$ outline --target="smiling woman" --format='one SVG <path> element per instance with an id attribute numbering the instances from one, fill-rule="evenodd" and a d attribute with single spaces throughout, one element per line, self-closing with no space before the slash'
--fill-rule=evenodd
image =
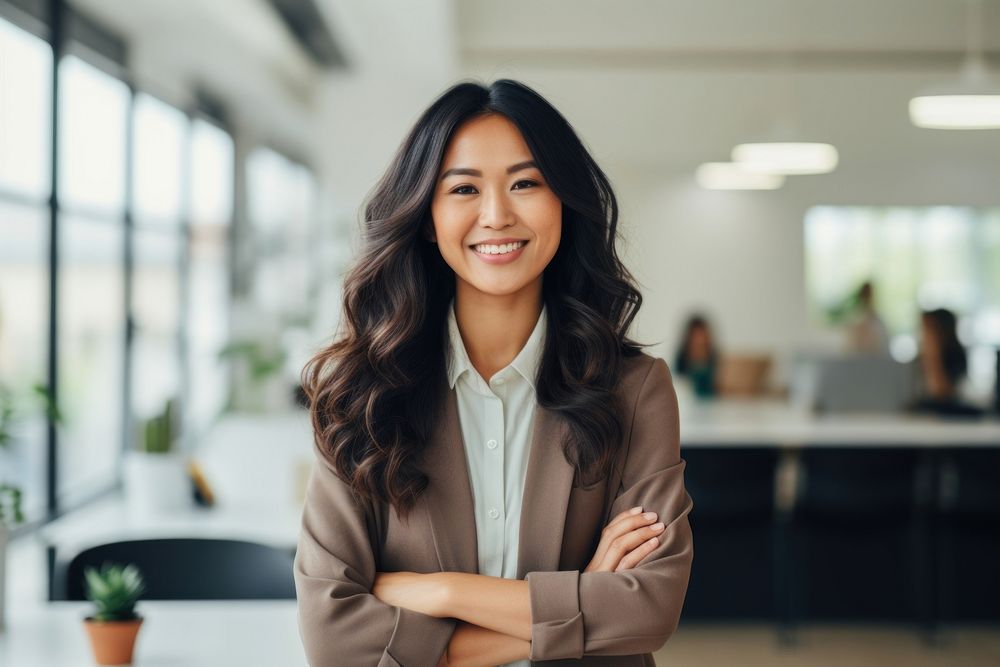
<path id="1" fill-rule="evenodd" d="M 345 278 L 342 332 L 303 369 L 303 385 L 310 399 L 317 459 L 309 482 L 295 567 L 301 635 L 311 664 L 448 665 L 516 664 L 568 658 L 592 665 L 653 665 L 651 652 L 663 645 L 678 625 L 694 550 L 687 517 L 693 505 L 684 487 L 676 398 L 668 366 L 626 335 L 643 299 L 616 251 L 618 207 L 608 180 L 562 115 L 530 87 L 505 78 L 492 84 L 458 83 L 435 100 L 412 128 L 366 205 L 363 249 Z"/>

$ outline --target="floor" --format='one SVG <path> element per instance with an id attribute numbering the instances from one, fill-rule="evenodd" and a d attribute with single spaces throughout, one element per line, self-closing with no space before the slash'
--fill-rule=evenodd
<path id="1" fill-rule="evenodd" d="M 975 667 L 1000 666 L 1000 626 L 965 627 L 950 629 L 943 634 L 941 646 L 932 648 L 926 646 L 913 631 L 906 627 L 886 626 L 839 626 L 827 625 L 802 628 L 797 632 L 798 644 L 790 648 L 779 644 L 772 625 L 695 625 L 682 625 L 663 648 L 654 655 L 659 667 L 711 667 L 737 665 L 741 667 Z"/>

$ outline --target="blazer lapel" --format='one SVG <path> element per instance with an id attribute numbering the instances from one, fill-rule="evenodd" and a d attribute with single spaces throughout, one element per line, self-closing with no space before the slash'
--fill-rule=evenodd
<path id="1" fill-rule="evenodd" d="M 478 546 L 472 492 L 457 405 L 457 392 L 444 381 L 441 386 L 445 396 L 425 457 L 430 482 L 425 499 L 426 514 L 441 570 L 478 573 Z M 558 571 L 566 515 L 575 470 L 563 457 L 561 444 L 568 429 L 566 422 L 558 413 L 536 405 L 532 437 L 523 491 L 519 533 L 517 577 L 522 580 L 529 571 Z"/>
<path id="2" fill-rule="evenodd" d="M 568 431 L 566 421 L 555 411 L 536 405 L 532 440 L 523 491 L 519 533 L 517 579 L 523 579 L 530 571 L 557 571 L 559 567 L 564 528 L 575 468 L 565 460 L 562 450 L 562 443 Z"/>
<path id="3" fill-rule="evenodd" d="M 430 478 L 430 484 L 425 492 L 427 513 L 434 545 L 438 556 L 441 571 L 478 573 L 478 556 L 477 535 L 474 513 L 474 498 L 472 493 L 457 406 L 456 392 L 444 380 L 442 384 L 444 401 L 425 455 L 429 464 L 426 471 Z"/>

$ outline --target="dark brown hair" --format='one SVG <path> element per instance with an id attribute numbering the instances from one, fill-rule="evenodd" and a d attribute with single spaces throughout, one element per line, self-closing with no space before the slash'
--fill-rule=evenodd
<path id="1" fill-rule="evenodd" d="M 424 234 L 433 225 L 430 208 L 443 155 L 455 130 L 467 120 L 489 114 L 502 114 L 518 127 L 549 186 L 563 204 L 561 244 L 543 274 L 543 295 L 549 323 L 537 383 L 537 404 L 561 413 L 570 423 L 568 442 L 559 443 L 566 458 L 576 469 L 578 483 L 591 483 L 609 473 L 623 437 L 623 419 L 614 393 L 622 374 L 624 357 L 639 354 L 643 346 L 625 335 L 643 300 L 616 252 L 618 206 L 609 181 L 563 116 L 534 90 L 514 80 L 501 79 L 488 86 L 466 80 L 447 89 L 421 114 L 367 200 L 363 224 L 363 247 L 345 277 L 339 338 L 318 352 L 302 370 L 302 385 L 309 399 L 315 438 L 324 457 L 359 500 L 389 502 L 403 517 L 429 483 L 420 459 L 435 415 L 444 404 L 447 308 L 455 292 L 455 274 Z"/>

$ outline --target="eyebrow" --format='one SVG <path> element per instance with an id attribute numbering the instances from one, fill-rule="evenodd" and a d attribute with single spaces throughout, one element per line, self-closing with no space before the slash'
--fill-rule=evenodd
<path id="1" fill-rule="evenodd" d="M 439 181 L 453 175 L 466 175 L 480 177 L 482 176 L 482 172 L 476 169 L 459 167 L 455 167 L 447 170 L 440 176 Z M 506 173 L 511 174 L 518 171 L 534 167 L 539 168 L 534 160 L 527 160 L 513 165 L 507 168 Z"/>

